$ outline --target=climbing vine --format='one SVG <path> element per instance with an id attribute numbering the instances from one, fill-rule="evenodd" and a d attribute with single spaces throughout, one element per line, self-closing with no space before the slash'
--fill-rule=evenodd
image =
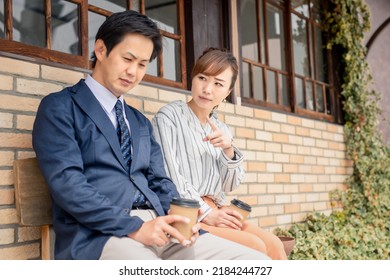
<path id="1" fill-rule="evenodd" d="M 344 128 L 348 155 L 353 162 L 353 173 L 347 181 L 348 190 L 331 192 L 332 201 L 342 206 L 342 210 L 333 211 L 329 216 L 318 213 L 310 214 L 304 223 L 294 224 L 287 232 L 280 229 L 275 230 L 277 234 L 284 233 L 295 237 L 297 241 L 294 251 L 290 256 L 291 259 L 390 259 L 390 149 L 384 143 L 378 128 L 378 122 L 380 94 L 370 88 L 372 79 L 366 57 L 366 49 L 363 43 L 364 33 L 370 29 L 370 13 L 364 0 L 330 0 L 333 8 L 325 14 L 325 30 L 331 37 L 326 47 L 329 49 L 336 48 L 342 52 L 341 68 L 343 105 L 345 124 Z"/>

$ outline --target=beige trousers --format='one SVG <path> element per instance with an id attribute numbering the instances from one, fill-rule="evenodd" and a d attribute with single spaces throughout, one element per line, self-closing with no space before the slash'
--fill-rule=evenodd
<path id="1" fill-rule="evenodd" d="M 250 260 L 262 260 L 269 259 L 266 255 L 257 251 L 228 240 L 206 233 L 198 238 L 194 245 L 187 248 L 179 244 L 170 242 L 168 245 L 162 247 L 152 246 L 146 246 L 128 237 L 111 237 L 107 242 L 100 257 L 101 260 L 188 260 L 206 260 L 210 259 L 219 260 L 231 260 L 235 259 Z M 146 221 L 156 218 L 156 213 L 152 210 L 132 210 L 130 215 L 137 216 Z"/>

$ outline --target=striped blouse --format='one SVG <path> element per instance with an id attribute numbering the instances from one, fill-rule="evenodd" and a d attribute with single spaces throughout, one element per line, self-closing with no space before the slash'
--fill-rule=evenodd
<path id="1" fill-rule="evenodd" d="M 217 205 L 223 205 L 225 201 L 225 193 L 231 192 L 238 187 L 244 175 L 243 160 L 243 155 L 235 146 L 235 159 L 231 160 L 223 153 L 221 148 L 216 148 L 208 142 L 204 142 L 202 139 L 213 131 L 208 123 L 203 127 L 199 120 L 187 104 L 182 101 L 175 101 L 160 109 L 152 120 L 155 138 L 160 143 L 165 161 L 165 167 L 168 175 L 176 185 L 181 197 L 195 199 L 200 202 L 203 214 L 198 220 L 202 219 L 212 210 L 201 198 L 201 196 L 209 196 L 215 201 Z M 229 135 L 232 136 L 231 132 L 226 124 L 218 120 L 215 112 L 211 117 L 212 121 Z"/>

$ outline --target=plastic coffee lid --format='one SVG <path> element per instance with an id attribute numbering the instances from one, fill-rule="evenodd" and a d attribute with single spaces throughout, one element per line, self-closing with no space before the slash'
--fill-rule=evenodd
<path id="1" fill-rule="evenodd" d="M 231 204 L 235 205 L 237 207 L 249 212 L 251 212 L 251 208 L 252 209 L 250 205 L 242 201 L 237 199 L 233 199 L 232 201 L 231 199 Z"/>
<path id="2" fill-rule="evenodd" d="M 173 197 L 175 198 L 172 198 L 171 204 L 180 206 L 185 207 L 195 208 L 199 208 L 200 206 L 199 202 L 196 200 L 181 198 Z"/>

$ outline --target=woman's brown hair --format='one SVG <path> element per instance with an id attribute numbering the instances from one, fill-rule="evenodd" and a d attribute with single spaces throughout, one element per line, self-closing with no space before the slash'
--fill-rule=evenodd
<path id="1" fill-rule="evenodd" d="M 194 67 L 192 71 L 192 78 L 201 73 L 208 76 L 215 76 L 223 72 L 229 67 L 231 67 L 233 73 L 229 90 L 232 90 L 236 81 L 238 74 L 238 66 L 236 58 L 229 52 L 225 49 L 213 48 L 207 48 L 203 53 L 197 60 Z"/>

